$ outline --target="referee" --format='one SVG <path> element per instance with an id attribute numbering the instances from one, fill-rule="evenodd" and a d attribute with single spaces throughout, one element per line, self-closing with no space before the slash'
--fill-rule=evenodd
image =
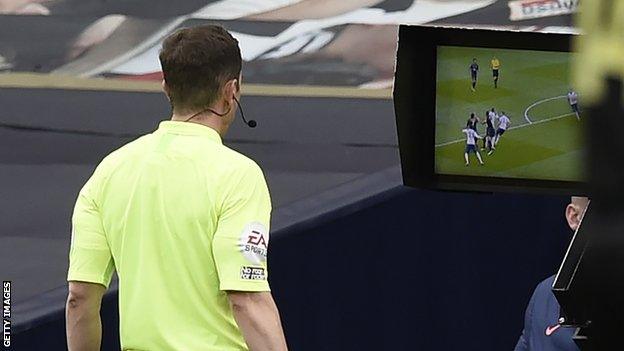
<path id="1" fill-rule="evenodd" d="M 501 65 L 499 60 L 495 57 L 493 57 L 490 63 L 490 64 L 493 74 L 494 88 L 496 89 L 498 85 L 499 76 L 500 72 L 500 67 Z"/>
<path id="2" fill-rule="evenodd" d="M 115 270 L 119 278 L 120 347 L 124 350 L 287 350 L 278 311 L 270 292 L 266 259 L 268 246 L 271 205 L 268 189 L 261 169 L 253 161 L 223 145 L 221 140 L 234 118 L 240 90 L 242 60 L 237 41 L 221 27 L 211 25 L 178 30 L 164 41 L 160 56 L 164 76 L 163 87 L 173 109 L 171 120 L 161 122 L 157 130 L 138 139 L 113 152 L 102 161 L 79 193 L 72 219 L 72 236 L 68 270 L 69 293 L 66 308 L 66 331 L 69 350 L 99 350 L 101 341 L 100 303 Z"/>

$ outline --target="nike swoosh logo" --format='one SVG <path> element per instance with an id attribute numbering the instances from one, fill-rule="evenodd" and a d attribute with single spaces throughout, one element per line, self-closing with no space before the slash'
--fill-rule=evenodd
<path id="1" fill-rule="evenodd" d="M 558 324 L 554 326 L 548 326 L 545 331 L 545 335 L 547 336 L 551 336 L 554 332 L 560 328 L 561 326 L 562 325 Z"/>

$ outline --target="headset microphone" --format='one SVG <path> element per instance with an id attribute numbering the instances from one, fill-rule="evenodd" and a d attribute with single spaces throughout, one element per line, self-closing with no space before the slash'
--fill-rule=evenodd
<path id="1" fill-rule="evenodd" d="M 255 120 L 251 120 L 247 121 L 245 118 L 243 110 L 241 105 L 238 99 L 234 98 L 235 101 L 240 111 L 241 117 L 243 121 L 247 126 L 251 128 L 255 128 L 257 126 L 257 122 Z"/>
<path id="2" fill-rule="evenodd" d="M 234 96 L 234 99 L 240 111 L 243 122 L 249 127 L 251 128 L 255 128 L 257 126 L 257 122 L 255 120 L 251 120 L 247 121 L 244 116 L 244 113 L 241 105 L 239 101 Z M 205 112 L 208 111 L 220 117 L 222 117 L 228 114 L 231 109 L 231 108 L 227 110 L 227 111 L 223 113 L 219 113 L 210 108 L 205 109 L 194 114 L 185 120 L 184 119 L 184 123 L 189 121 L 200 114 Z"/>

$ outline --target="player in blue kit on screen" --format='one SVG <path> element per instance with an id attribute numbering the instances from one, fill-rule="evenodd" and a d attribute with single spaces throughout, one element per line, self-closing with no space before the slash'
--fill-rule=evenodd
<path id="1" fill-rule="evenodd" d="M 485 116 L 486 120 L 482 123 L 486 125 L 486 135 L 484 141 L 484 148 L 488 150 L 488 155 L 491 155 L 495 149 L 494 144 L 495 130 L 494 125 L 497 116 L 493 107 L 490 111 L 486 111 Z"/>
<path id="2" fill-rule="evenodd" d="M 472 83 L 471 89 L 473 92 L 476 91 L 476 86 L 478 78 L 479 65 L 477 63 L 477 59 L 473 57 L 472 63 L 469 68 L 470 69 L 471 79 L 471 85 Z"/>
<path id="3" fill-rule="evenodd" d="M 471 113 L 469 118 L 467 121 L 467 127 L 473 130 L 478 134 L 478 124 L 480 121 L 478 117 L 477 117 L 475 113 Z"/>
<path id="4" fill-rule="evenodd" d="M 469 118 L 467 122 L 467 127 L 475 131 L 478 136 L 478 133 L 479 135 L 478 126 L 481 122 L 479 118 L 475 113 L 471 113 Z M 485 138 L 483 138 L 483 146 L 482 151 L 486 147 L 485 144 Z"/>

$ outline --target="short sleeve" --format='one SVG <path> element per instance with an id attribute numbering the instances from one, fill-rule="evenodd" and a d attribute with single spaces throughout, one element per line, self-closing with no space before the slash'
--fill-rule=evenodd
<path id="1" fill-rule="evenodd" d="M 213 254 L 219 279 L 220 290 L 241 291 L 269 291 L 267 261 L 271 204 L 269 193 L 263 174 L 259 167 L 254 164 L 242 172 L 242 174 L 226 191 L 218 218 L 217 229 L 213 238 Z"/>
<path id="2" fill-rule="evenodd" d="M 114 270 L 114 264 L 103 226 L 101 217 L 97 206 L 92 195 L 95 181 L 93 176 L 85 185 L 79 194 L 75 205 L 72 220 L 72 227 L 71 244 L 69 258 L 69 268 L 67 280 L 84 282 L 97 283 L 108 287 Z"/>

